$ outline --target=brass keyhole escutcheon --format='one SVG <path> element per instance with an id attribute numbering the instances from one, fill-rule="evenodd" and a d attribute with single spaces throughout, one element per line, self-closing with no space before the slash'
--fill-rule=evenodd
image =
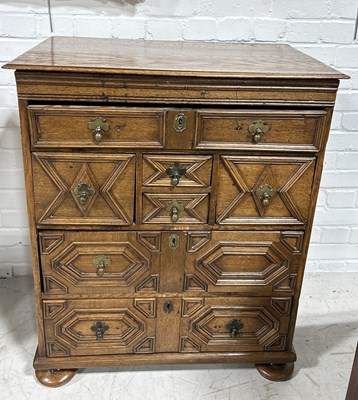
<path id="1" fill-rule="evenodd" d="M 95 332 L 97 340 L 103 340 L 104 334 L 109 328 L 109 327 L 106 323 L 101 321 L 97 321 L 96 323 L 92 325 L 91 330 Z"/>
<path id="2" fill-rule="evenodd" d="M 168 301 L 165 301 L 163 306 L 164 312 L 168 314 L 172 312 L 173 308 L 173 302 L 170 300 L 166 300 Z"/>
<path id="3" fill-rule="evenodd" d="M 179 236 L 175 234 L 173 234 L 169 236 L 169 244 L 170 248 L 174 250 L 174 249 L 178 248 L 179 244 Z"/>
<path id="4" fill-rule="evenodd" d="M 270 203 L 271 198 L 275 195 L 276 192 L 274 188 L 269 184 L 264 184 L 257 189 L 256 193 L 261 202 L 261 203 L 263 207 L 267 207 Z"/>
<path id="5" fill-rule="evenodd" d="M 170 214 L 172 222 L 175 223 L 179 220 L 180 212 L 182 212 L 184 210 L 184 206 L 183 205 L 180 201 L 177 200 L 173 200 L 167 204 L 166 209 Z"/>
<path id="6" fill-rule="evenodd" d="M 249 126 L 249 131 L 252 135 L 252 139 L 255 144 L 259 143 L 261 140 L 264 134 L 265 134 L 270 130 L 270 126 L 264 121 L 263 120 L 259 120 L 254 122 Z"/>
<path id="7" fill-rule="evenodd" d="M 227 326 L 229 330 L 231 338 L 232 337 L 236 337 L 238 333 L 239 330 L 243 328 L 243 324 L 240 320 L 234 319 L 230 321 Z"/>
<path id="8" fill-rule="evenodd" d="M 174 130 L 179 133 L 183 132 L 186 128 L 186 124 L 187 118 L 184 113 L 180 113 L 176 115 L 174 119 Z"/>
<path id="9" fill-rule="evenodd" d="M 171 177 L 171 183 L 173 186 L 177 186 L 179 182 L 181 176 L 185 175 L 186 173 L 186 168 L 182 167 L 179 163 L 175 162 L 173 162 L 175 163 L 168 168 L 166 170 L 167 175 Z"/>
<path id="10" fill-rule="evenodd" d="M 105 271 L 105 268 L 111 264 L 112 262 L 112 260 L 110 258 L 103 255 L 99 255 L 95 257 L 94 256 L 93 263 L 97 269 L 97 274 L 99 275 L 103 275 Z"/>
<path id="11" fill-rule="evenodd" d="M 93 137 L 94 141 L 98 143 L 102 141 L 104 133 L 108 131 L 109 129 L 109 123 L 104 118 L 100 117 L 97 117 L 88 123 L 88 127 L 93 133 Z"/>
<path id="12" fill-rule="evenodd" d="M 76 194 L 81 204 L 84 205 L 87 201 L 94 193 L 94 189 L 89 185 L 85 183 L 80 183 L 77 187 L 75 191 Z"/>

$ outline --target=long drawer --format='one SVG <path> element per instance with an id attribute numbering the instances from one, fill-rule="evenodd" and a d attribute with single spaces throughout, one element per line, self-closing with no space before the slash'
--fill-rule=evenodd
<path id="1" fill-rule="evenodd" d="M 185 353 L 205 352 L 274 351 L 286 351 L 286 338 L 288 331 L 292 299 L 288 297 L 215 297 L 211 298 L 201 297 L 167 298 L 140 297 L 135 298 L 72 300 L 44 300 L 43 305 L 47 357 L 62 357 L 82 355 L 91 355 L 178 352 Z"/>
<path id="2" fill-rule="evenodd" d="M 86 231 L 41 231 L 39 236 L 40 244 L 40 255 L 45 295 L 86 295 L 90 297 L 99 294 L 108 295 L 115 294 L 119 296 L 154 293 L 185 293 L 195 295 L 234 293 L 262 295 L 293 295 L 299 268 L 304 235 L 303 231 L 228 231 L 165 231 L 161 232 L 149 231 L 92 232 Z"/>

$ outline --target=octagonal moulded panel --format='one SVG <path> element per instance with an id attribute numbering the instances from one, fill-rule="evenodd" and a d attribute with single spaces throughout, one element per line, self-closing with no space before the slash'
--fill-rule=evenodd
<path id="1" fill-rule="evenodd" d="M 133 306 L 131 299 L 121 299 L 111 300 L 108 299 L 104 300 L 70 300 L 66 301 L 66 311 L 58 313 L 52 318 L 46 318 L 45 322 L 46 336 L 46 342 L 51 344 L 50 350 L 54 345 L 66 349 L 68 355 L 116 354 L 127 353 L 133 352 L 136 346 L 149 336 L 153 337 L 155 332 L 154 319 L 150 319 L 144 315 L 139 313 Z M 98 337 L 97 332 L 98 326 L 105 326 L 102 337 Z M 57 356 L 48 353 L 48 357 Z"/>
<path id="2" fill-rule="evenodd" d="M 205 298 L 204 302 L 206 306 L 187 318 L 182 318 L 183 324 L 183 328 L 182 332 L 201 348 L 201 351 L 245 351 L 251 349 L 251 351 L 261 351 L 265 349 L 268 344 L 287 334 L 288 320 L 288 315 L 279 314 L 272 307 L 270 303 L 270 298 Z M 233 332 L 232 328 L 233 324 L 237 326 L 237 330 Z"/>
<path id="3" fill-rule="evenodd" d="M 158 256 L 136 240 L 136 232 L 65 232 L 63 243 L 55 248 L 53 252 L 41 252 L 41 259 L 43 271 L 45 292 L 54 294 L 62 292 L 67 293 L 85 293 L 89 290 L 93 293 L 115 293 L 120 295 L 134 292 L 134 288 L 149 276 L 153 265 L 157 263 Z M 106 263 L 105 267 L 100 271 L 98 259 L 104 259 Z M 46 238 L 47 232 L 41 232 L 41 239 Z"/>

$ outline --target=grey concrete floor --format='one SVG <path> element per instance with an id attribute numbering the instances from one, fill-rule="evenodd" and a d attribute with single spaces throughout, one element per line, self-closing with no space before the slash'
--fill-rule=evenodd
<path id="1" fill-rule="evenodd" d="M 97 368 L 81 370 L 69 384 L 60 388 L 52 389 L 41 386 L 34 378 L 32 362 L 36 344 L 36 330 L 32 282 L 30 277 L 19 277 L 0 281 L 0 378 L 1 400 L 85 399 L 106 400 L 226 400 L 234 399 L 247 400 L 301 400 L 344 400 L 351 370 L 358 334 L 358 273 L 310 273 L 305 276 L 294 343 L 298 358 L 293 378 L 287 382 L 270 382 L 261 377 L 252 365 L 194 365 L 106 368 Z"/>

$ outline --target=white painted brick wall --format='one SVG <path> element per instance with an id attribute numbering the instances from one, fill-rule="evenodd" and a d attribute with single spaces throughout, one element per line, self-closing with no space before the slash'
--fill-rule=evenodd
<path id="1" fill-rule="evenodd" d="M 156 40 L 263 41 L 290 43 L 298 49 L 350 75 L 352 80 L 341 82 L 328 145 L 322 182 L 309 255 L 308 269 L 320 271 L 358 271 L 358 42 L 353 40 L 353 36 L 358 0 L 252 0 L 248 1 L 232 0 L 183 0 L 171 1 L 149 0 L 107 1 L 95 0 L 79 1 L 51 0 L 54 30 L 56 35 L 110 37 Z M 30 256 L 27 223 L 18 116 L 14 77 L 12 71 L 0 70 L 0 278 L 11 265 L 15 274 L 30 273 Z M 47 0 L 15 1 L 3 0 L 0 4 L 0 64 L 9 61 L 50 35 Z"/>

